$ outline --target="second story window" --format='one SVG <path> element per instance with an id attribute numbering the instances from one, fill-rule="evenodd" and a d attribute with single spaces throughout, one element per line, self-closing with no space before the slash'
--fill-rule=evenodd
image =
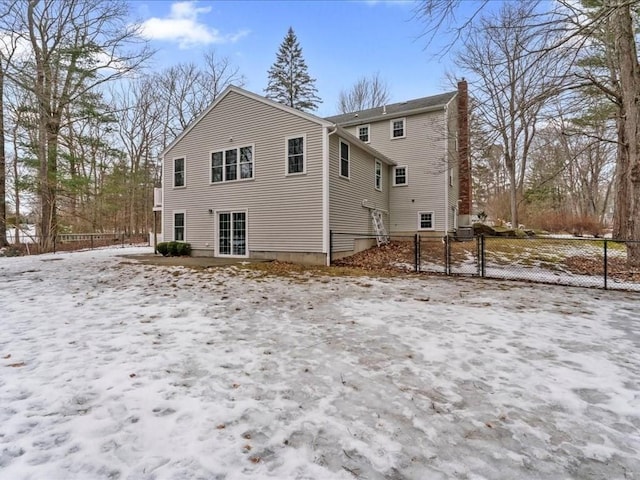
<path id="1" fill-rule="evenodd" d="M 186 185 L 185 180 L 185 158 L 175 158 L 173 162 L 174 162 L 174 187 L 183 187 Z"/>
<path id="2" fill-rule="evenodd" d="M 295 137 L 287 138 L 287 174 L 305 173 L 305 160 L 304 147 L 305 139 L 303 135 L 299 137 Z"/>
<path id="3" fill-rule="evenodd" d="M 375 189 L 381 191 L 382 189 L 382 164 L 380 160 L 375 160 Z"/>
<path id="4" fill-rule="evenodd" d="M 390 120 L 391 132 L 391 139 L 402 138 L 406 137 L 405 126 L 405 119 L 404 118 L 400 119 Z"/>
<path id="5" fill-rule="evenodd" d="M 393 183 L 394 186 L 401 186 L 408 185 L 408 174 L 406 166 L 394 166 Z"/>
<path id="6" fill-rule="evenodd" d="M 215 183 L 246 179 L 252 179 L 254 175 L 254 167 L 253 146 L 245 146 L 221 151 L 216 151 L 211 153 L 211 183 Z"/>
<path id="7" fill-rule="evenodd" d="M 369 137 L 370 133 L 369 125 L 364 125 L 357 127 L 358 129 L 358 137 L 362 142 L 369 143 Z"/>
<path id="8" fill-rule="evenodd" d="M 340 159 L 339 174 L 340 176 L 348 179 L 350 172 L 350 156 L 349 145 L 341 140 L 340 141 Z"/>

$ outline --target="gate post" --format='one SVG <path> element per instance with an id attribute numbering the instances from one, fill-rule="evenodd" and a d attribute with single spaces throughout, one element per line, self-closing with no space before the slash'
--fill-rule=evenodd
<path id="1" fill-rule="evenodd" d="M 486 274 L 486 263 L 485 259 L 486 249 L 486 238 L 483 233 L 480 237 L 481 241 L 480 243 L 481 247 L 480 246 L 481 256 L 480 254 L 481 260 L 481 277 L 485 278 Z"/>
<path id="2" fill-rule="evenodd" d="M 604 265 L 604 289 L 607 290 L 608 286 L 608 247 L 608 243 L 606 239 L 604 241 L 604 255 L 603 259 Z"/>
<path id="3" fill-rule="evenodd" d="M 451 274 L 450 265 L 450 241 L 448 233 L 444 238 L 445 248 L 445 272 L 446 276 Z"/>
<path id="4" fill-rule="evenodd" d="M 481 268 L 482 263 L 481 252 L 481 237 L 477 235 L 476 240 L 476 247 L 477 269 L 477 275 L 481 277 L 482 271 L 482 266 Z"/>
<path id="5" fill-rule="evenodd" d="M 415 272 L 418 273 L 420 272 L 420 268 L 419 264 L 420 260 L 419 249 L 419 235 L 416 233 L 414 236 L 414 260 Z"/>
<path id="6" fill-rule="evenodd" d="M 330 230 L 329 248 L 328 257 L 329 262 L 328 262 L 330 267 L 331 266 L 332 260 L 333 240 L 333 234 L 334 236 L 333 230 Z"/>

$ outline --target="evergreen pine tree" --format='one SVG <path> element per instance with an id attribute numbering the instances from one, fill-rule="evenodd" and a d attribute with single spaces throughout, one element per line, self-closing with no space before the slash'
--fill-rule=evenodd
<path id="1" fill-rule="evenodd" d="M 306 63 L 302 55 L 302 50 L 293 29 L 290 27 L 286 36 L 279 48 L 276 60 L 268 71 L 269 81 L 266 90 L 266 97 L 299 110 L 315 110 L 321 100 L 316 94 L 315 80 L 309 76 Z"/>

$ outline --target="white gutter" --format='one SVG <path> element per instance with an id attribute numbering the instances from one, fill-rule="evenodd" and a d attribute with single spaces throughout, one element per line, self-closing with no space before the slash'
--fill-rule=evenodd
<path id="1" fill-rule="evenodd" d="M 162 240 L 167 241 L 166 235 L 165 224 L 166 199 L 165 196 L 166 182 L 165 175 L 166 169 L 165 162 L 165 158 L 163 155 L 161 165 L 162 170 L 161 175 L 162 200 L 161 220 L 161 224 Z"/>
<path id="2" fill-rule="evenodd" d="M 330 204 L 329 200 L 330 188 L 330 181 L 329 177 L 330 171 L 329 165 L 330 161 L 329 148 L 329 136 L 337 131 L 337 125 L 332 127 L 323 127 L 322 150 L 322 203 L 323 241 L 322 252 L 326 257 L 326 265 L 330 267 L 330 258 L 331 254 L 330 249 Z"/>

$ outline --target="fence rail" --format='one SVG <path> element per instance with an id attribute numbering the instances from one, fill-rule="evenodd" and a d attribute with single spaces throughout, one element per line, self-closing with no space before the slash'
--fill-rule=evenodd
<path id="1" fill-rule="evenodd" d="M 148 235 L 144 234 L 140 235 L 127 234 L 120 232 L 114 233 L 90 233 L 60 234 L 56 235 L 52 247 L 49 251 L 55 252 L 60 251 L 68 251 L 84 249 L 93 249 L 108 246 L 119 245 L 123 247 L 127 244 L 142 243 L 149 243 Z M 36 235 L 31 235 L 25 236 L 21 235 L 21 244 L 15 244 L 13 237 L 8 238 L 10 244 L 13 244 L 15 248 L 23 251 L 28 254 L 33 254 L 44 253 L 39 244 L 39 237 Z"/>
<path id="2" fill-rule="evenodd" d="M 640 291 L 640 268 L 630 264 L 627 259 L 630 252 L 640 252 L 640 242 L 603 239 L 540 237 L 503 237 L 479 236 L 466 239 L 457 239 L 451 235 L 440 237 L 417 235 L 410 237 L 392 236 L 392 242 L 388 245 L 335 261 L 340 265 L 363 265 L 373 268 L 393 267 L 409 271 L 437 273 L 447 275 L 462 275 L 501 279 L 523 280 L 541 283 Z M 375 239 L 375 235 L 331 232 L 332 244 L 345 244 L 345 239 L 369 237 Z"/>

